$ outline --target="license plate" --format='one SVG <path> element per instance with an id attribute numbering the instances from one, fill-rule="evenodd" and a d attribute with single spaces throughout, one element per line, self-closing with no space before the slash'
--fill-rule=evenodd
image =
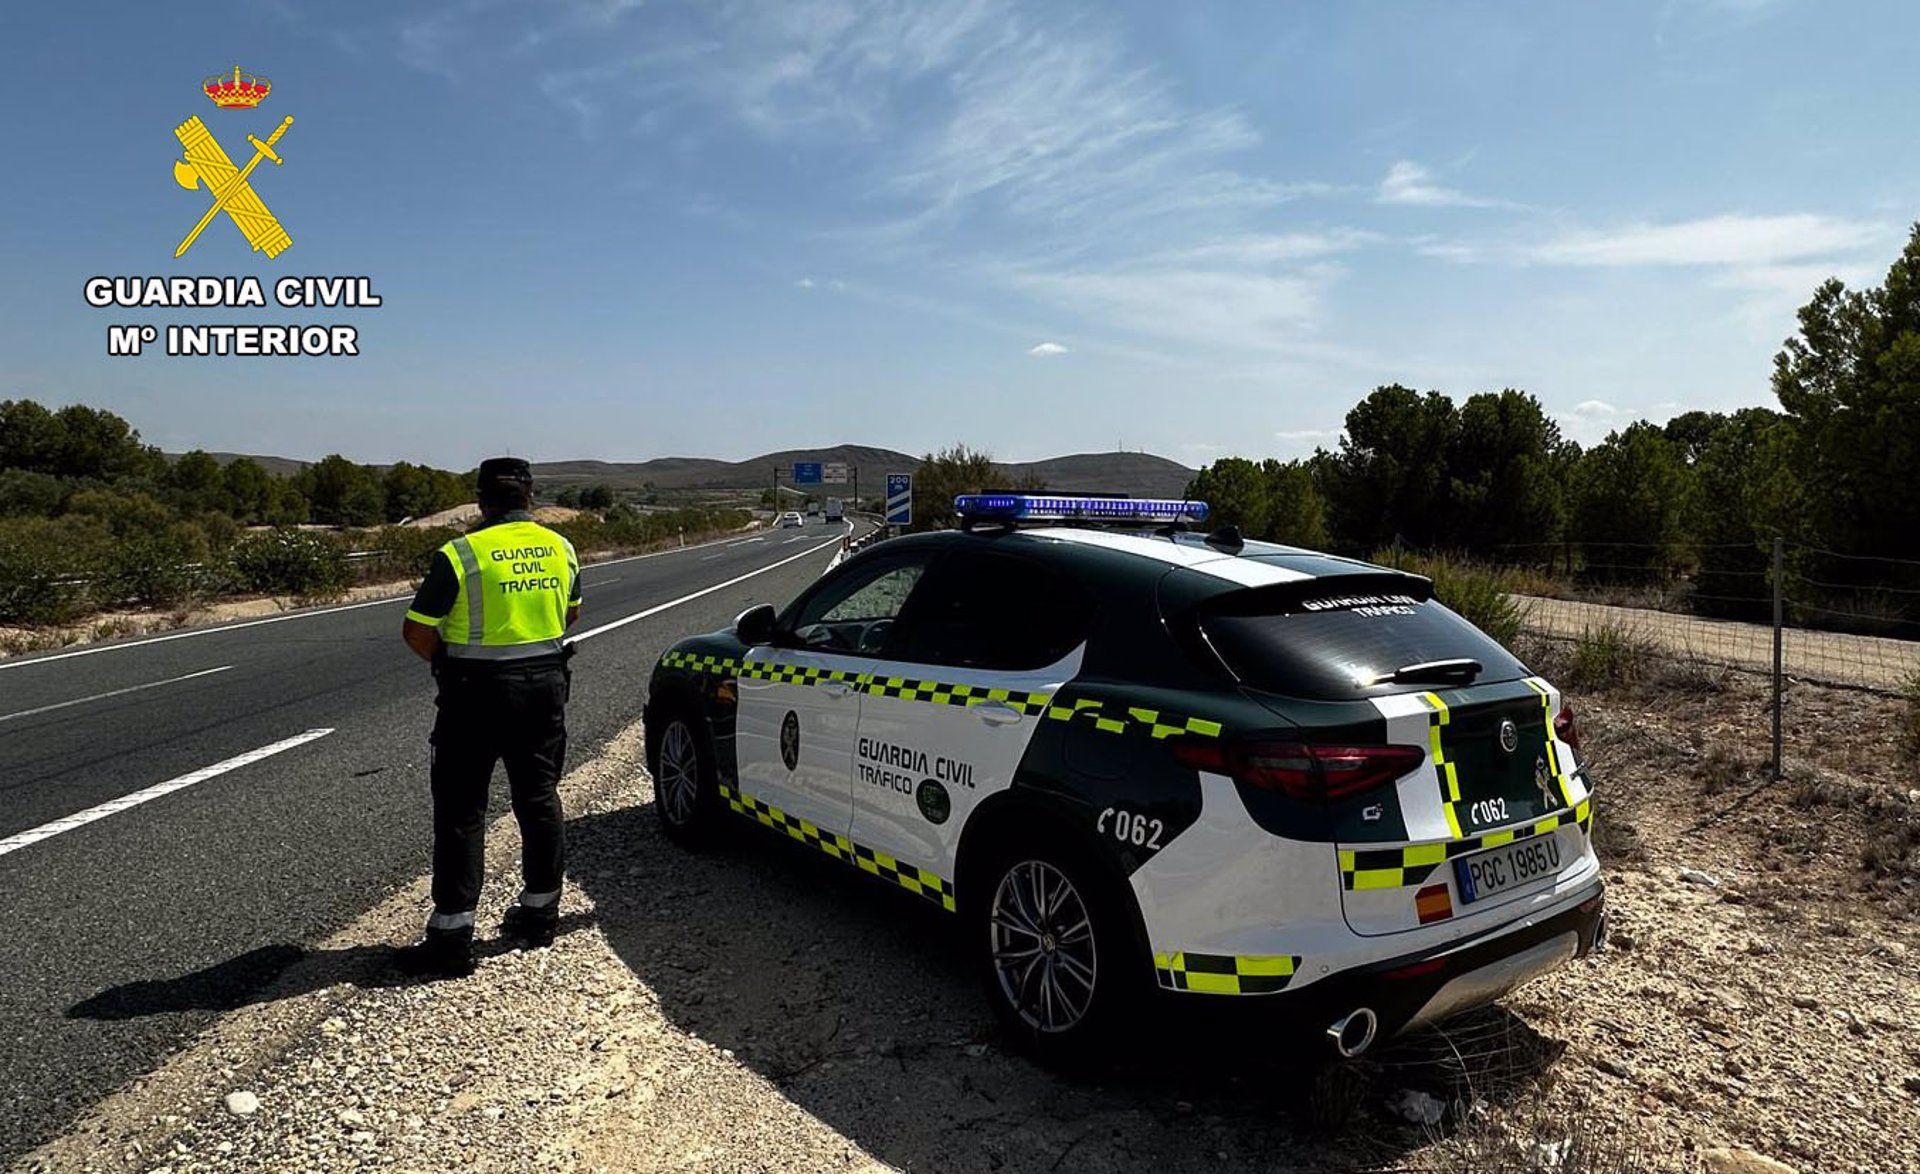
<path id="1" fill-rule="evenodd" d="M 1561 866 L 1561 853 L 1557 836 L 1546 834 L 1459 858 L 1453 862 L 1459 895 L 1463 904 L 1470 904 L 1557 873 Z"/>

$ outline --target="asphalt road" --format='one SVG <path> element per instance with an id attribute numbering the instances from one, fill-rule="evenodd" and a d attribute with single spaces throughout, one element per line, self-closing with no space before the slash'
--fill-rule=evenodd
<path id="1" fill-rule="evenodd" d="M 56 1133 L 101 1097 L 148 1070 L 212 1016 L 204 1011 L 107 1020 L 67 1016 L 88 997 L 128 981 L 176 977 L 269 945 L 306 943 L 325 936 L 428 868 L 427 733 L 433 713 L 431 677 L 398 638 L 404 599 L 328 609 L 0 662 L 0 1106 L 0 1165 Z M 665 647 L 686 634 L 720 628 L 748 604 L 787 601 L 826 567 L 842 529 L 817 524 L 738 541 L 589 566 L 570 712 L 570 762 L 584 761 L 640 713 L 647 674 Z M 206 777 L 206 770 L 309 733 L 310 739 Z M 113 807 L 163 783 L 198 779 L 135 806 Z M 109 811 L 84 824 L 60 825 L 104 805 Z M 495 812 L 505 811 L 504 777 L 496 775 Z M 601 626 L 662 609 L 603 631 Z"/>

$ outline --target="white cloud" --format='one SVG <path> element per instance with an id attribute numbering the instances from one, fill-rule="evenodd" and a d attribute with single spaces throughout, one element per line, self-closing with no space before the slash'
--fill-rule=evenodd
<path id="1" fill-rule="evenodd" d="M 1382 204 L 1435 207 L 1518 208 L 1522 206 L 1506 200 L 1475 196 L 1438 184 L 1429 169 L 1412 160 L 1400 160 L 1391 165 L 1376 191 L 1375 202 Z"/>
<path id="2" fill-rule="evenodd" d="M 1278 439 L 1288 441 L 1321 441 L 1335 439 L 1341 434 L 1341 429 L 1303 429 L 1299 430 L 1284 430 L 1276 431 L 1273 435 Z"/>
<path id="3" fill-rule="evenodd" d="M 1091 316 L 1125 332 L 1207 346 L 1257 350 L 1301 350 L 1308 329 L 1318 316 L 1321 288 L 1329 272 L 1268 274 L 1189 268 L 1124 268 L 1098 271 L 1027 271 L 1012 278 L 1020 289 L 1058 307 Z"/>
<path id="4" fill-rule="evenodd" d="M 1059 343 L 1050 341 L 1043 341 L 1028 349 L 1027 354 L 1031 356 L 1043 358 L 1063 355 L 1069 353 L 1069 348 Z"/>
<path id="5" fill-rule="evenodd" d="M 1156 260 L 1193 264 L 1210 263 L 1252 266 L 1316 259 L 1381 243 L 1387 238 L 1375 232 L 1346 228 L 1269 234 L 1249 234 L 1216 240 L 1160 256 Z"/>
<path id="6" fill-rule="evenodd" d="M 803 276 L 794 283 L 799 288 L 805 290 L 810 290 L 814 288 L 816 283 L 811 277 Z"/>
<path id="7" fill-rule="evenodd" d="M 1519 249 L 1521 258 L 1538 263 L 1583 266 L 1681 265 L 1686 266 L 1754 266 L 1830 255 L 1874 244 L 1886 235 L 1882 226 L 1814 214 L 1760 216 L 1732 214 L 1665 223 L 1636 223 L 1603 230 L 1575 230 Z"/>
<path id="8" fill-rule="evenodd" d="M 1577 403 L 1570 411 L 1575 416 L 1590 420 L 1610 418 L 1620 415 L 1621 409 L 1607 402 L 1595 398 Z"/>

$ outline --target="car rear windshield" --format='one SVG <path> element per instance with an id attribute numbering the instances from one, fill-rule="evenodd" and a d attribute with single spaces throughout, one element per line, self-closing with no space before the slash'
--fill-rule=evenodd
<path id="1" fill-rule="evenodd" d="M 1417 691 L 1467 683 L 1459 680 L 1447 681 L 1365 683 L 1410 665 L 1464 658 L 1482 665 L 1477 684 L 1525 677 L 1526 669 L 1500 645 L 1440 603 L 1394 592 L 1331 592 L 1276 600 L 1259 592 L 1242 592 L 1209 609 L 1198 621 L 1211 646 L 1246 685 L 1266 691 L 1310 699 L 1341 700 Z"/>

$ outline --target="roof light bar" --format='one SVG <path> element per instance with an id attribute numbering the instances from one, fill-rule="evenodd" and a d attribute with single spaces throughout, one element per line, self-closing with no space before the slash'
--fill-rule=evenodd
<path id="1" fill-rule="evenodd" d="M 1210 509 L 1203 501 L 1114 497 L 995 493 L 961 495 L 955 498 L 955 512 L 965 520 L 1001 520 L 1017 522 L 1070 521 L 1128 524 L 1205 523 Z"/>

